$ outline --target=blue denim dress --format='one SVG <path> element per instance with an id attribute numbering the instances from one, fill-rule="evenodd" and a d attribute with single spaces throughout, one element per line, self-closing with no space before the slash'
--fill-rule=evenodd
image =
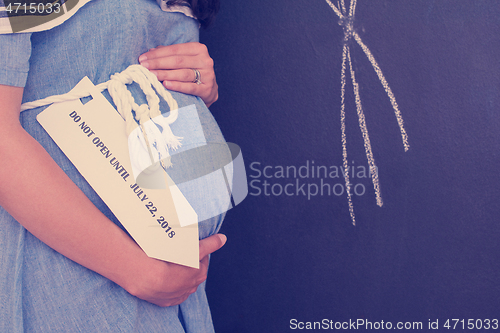
<path id="1" fill-rule="evenodd" d="M 214 332 L 203 283 L 182 305 L 162 308 L 136 298 L 114 283 L 57 253 L 32 235 L 0 206 L 0 332 L 170 332 Z M 33 101 L 49 96 L 68 92 L 86 75 L 96 85 L 108 80 L 110 75 L 122 71 L 130 65 L 137 63 L 139 55 L 156 46 L 194 41 L 198 40 L 198 22 L 182 14 L 162 12 L 155 0 L 120 1 L 116 0 L 93 0 L 82 8 L 70 19 L 61 25 L 48 31 L 28 34 L 0 35 L 0 84 L 25 86 L 23 102 Z M 38 123 L 36 117 L 45 107 L 21 112 L 21 124 L 51 155 L 58 164 L 104 214 L 120 227 L 120 223 Z M 193 133 L 189 121 L 180 117 L 171 127 L 174 133 L 187 139 L 203 135 L 207 142 L 225 142 L 210 112 L 199 98 L 177 93 L 172 93 L 180 107 L 195 104 L 204 133 Z M 224 216 L 220 215 L 199 223 L 200 239 L 216 233 Z M 137 99 L 141 98 L 140 93 L 132 92 Z M 165 102 L 161 110 L 169 110 Z M 189 188 L 186 195 L 189 201 Z"/>

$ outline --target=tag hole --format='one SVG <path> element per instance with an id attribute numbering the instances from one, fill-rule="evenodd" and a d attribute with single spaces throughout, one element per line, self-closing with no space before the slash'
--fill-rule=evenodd
<path id="1" fill-rule="evenodd" d="M 84 97 L 80 98 L 80 100 L 82 103 L 84 105 L 90 101 L 94 99 L 93 98 L 92 96 L 86 96 L 88 97 Z"/>

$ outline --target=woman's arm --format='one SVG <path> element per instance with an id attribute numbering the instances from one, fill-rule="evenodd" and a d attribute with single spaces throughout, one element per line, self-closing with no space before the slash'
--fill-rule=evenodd
<path id="1" fill-rule="evenodd" d="M 23 88 L 0 85 L 0 205 L 4 208 L 31 233 L 49 246 L 70 259 L 98 273 L 120 285 L 133 295 L 160 306 L 168 306 L 181 303 L 207 278 L 208 254 L 220 248 L 225 242 L 225 235 L 215 235 L 200 242 L 200 270 L 148 258 L 129 236 L 101 213 L 59 167 L 45 150 L 20 126 L 19 117 Z"/>
<path id="2" fill-rule="evenodd" d="M 147 52 L 139 57 L 139 62 L 154 73 L 167 89 L 176 91 L 201 97 L 208 107 L 218 99 L 218 87 L 214 71 L 214 63 L 208 52 L 207 47 L 203 44 L 194 42 L 164 46 L 159 46 Z M 201 84 L 194 83 L 195 75 L 193 69 L 197 69 L 201 75 Z"/>

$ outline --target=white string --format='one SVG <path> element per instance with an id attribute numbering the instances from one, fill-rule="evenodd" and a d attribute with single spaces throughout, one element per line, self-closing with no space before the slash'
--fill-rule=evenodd
<path id="1" fill-rule="evenodd" d="M 140 172 L 152 164 L 144 160 L 144 151 L 148 152 L 151 163 L 166 161 L 166 167 L 170 166 L 170 155 L 167 148 L 175 150 L 181 145 L 180 138 L 174 135 L 169 125 L 176 121 L 178 117 L 178 104 L 168 90 L 158 81 L 157 77 L 144 67 L 136 64 L 130 66 L 122 72 L 111 75 L 110 80 L 94 87 L 100 92 L 107 89 L 119 113 L 126 122 L 126 133 L 129 139 L 129 146 L 132 164 L 136 164 L 134 168 Z M 91 91 L 79 91 L 56 95 L 32 102 L 21 104 L 21 111 L 27 110 L 56 103 L 79 99 L 91 95 Z M 138 84 L 146 96 L 147 104 L 138 105 L 126 85 L 134 82 Z M 159 106 L 160 100 L 157 93 L 168 103 L 171 112 L 167 118 L 162 115 Z M 162 127 L 161 133 L 157 125 Z M 135 120 L 132 112 L 135 111 Z M 151 152 L 154 147 L 155 153 Z"/>

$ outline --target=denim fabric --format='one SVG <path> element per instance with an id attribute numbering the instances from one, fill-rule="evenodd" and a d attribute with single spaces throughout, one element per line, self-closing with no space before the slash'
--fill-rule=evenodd
<path id="1" fill-rule="evenodd" d="M 25 85 L 28 74 L 31 51 L 30 33 L 21 33 L 19 34 L 14 34 L 0 35 L 0 84 L 21 87 Z"/>
<path id="2" fill-rule="evenodd" d="M 214 332 L 203 283 L 181 306 L 161 308 L 132 296 L 116 284 L 57 253 L 33 236 L 0 207 L 0 332 L 148 332 Z M 86 75 L 95 84 L 109 80 L 109 76 L 137 62 L 139 55 L 156 46 L 193 41 L 198 39 L 198 23 L 182 14 L 162 12 L 155 0 L 120 1 L 116 0 L 93 0 L 82 8 L 68 22 L 48 31 L 29 34 L 0 35 L 0 84 L 25 86 L 23 102 L 32 101 L 52 95 L 68 92 Z M 37 122 L 36 117 L 45 107 L 21 112 L 21 124 L 51 155 L 58 164 L 104 214 L 121 227 L 116 218 Z M 217 124 L 200 98 L 177 93 L 172 93 L 180 107 L 195 104 L 205 139 L 209 142 L 225 142 Z M 204 238 L 218 231 L 223 219 L 222 215 L 199 223 L 200 238 Z M 200 133 L 193 133 L 189 123 L 181 115 L 172 126 L 175 135 L 199 137 Z M 133 86 L 135 98 L 145 100 L 140 92 Z M 185 190 L 188 201 L 190 188 L 186 184 Z M 162 103 L 162 110 L 168 110 L 168 104 Z"/>

